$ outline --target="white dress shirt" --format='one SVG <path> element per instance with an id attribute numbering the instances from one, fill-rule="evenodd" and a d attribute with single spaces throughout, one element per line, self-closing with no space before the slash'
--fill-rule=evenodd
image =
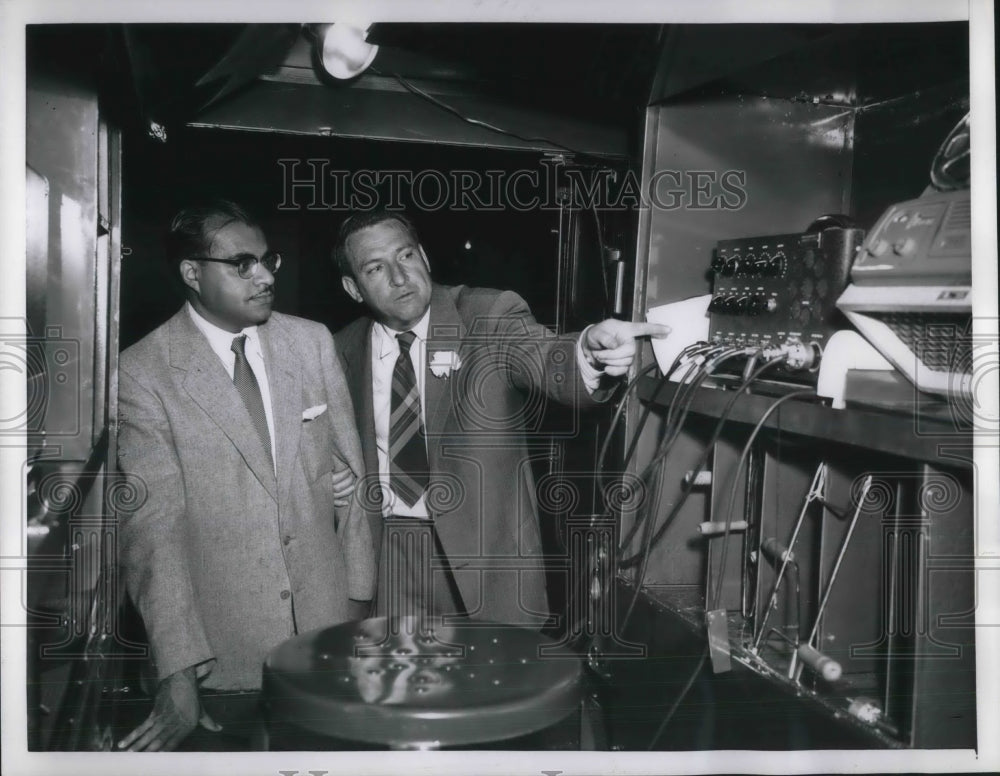
<path id="1" fill-rule="evenodd" d="M 377 322 L 373 325 L 371 334 L 372 356 L 372 381 L 375 434 L 384 517 L 397 516 L 423 518 L 429 517 L 425 500 L 423 495 L 410 507 L 390 489 L 389 432 L 393 373 L 400 350 L 396 336 L 399 332 Z M 430 313 L 429 309 L 411 330 L 416 338 L 411 346 L 409 353 L 416 379 L 421 409 L 421 426 L 426 420 L 426 394 L 425 390 L 426 372 L 426 346 Z M 577 361 L 582 380 L 588 392 L 593 393 L 598 387 L 602 373 L 587 362 L 583 352 L 582 333 L 577 345 Z"/>
<path id="2" fill-rule="evenodd" d="M 220 359 L 230 378 L 234 378 L 235 354 L 232 350 L 232 342 L 237 336 L 246 335 L 245 354 L 249 365 L 257 381 L 261 393 L 271 445 L 271 456 L 276 465 L 275 434 L 270 390 L 257 326 L 248 327 L 236 334 L 220 328 L 207 320 L 197 312 L 189 302 L 185 304 L 195 326 L 205 335 L 211 348 Z"/>

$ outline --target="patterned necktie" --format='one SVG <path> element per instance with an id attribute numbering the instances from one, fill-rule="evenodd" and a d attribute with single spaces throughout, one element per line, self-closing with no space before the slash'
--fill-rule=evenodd
<path id="1" fill-rule="evenodd" d="M 256 431 L 261 440 L 269 462 L 273 465 L 270 436 L 263 402 L 258 382 L 246 358 L 245 349 L 246 335 L 240 335 L 233 339 L 231 349 L 235 355 L 233 381 L 246 406 Z"/>
<path id="2" fill-rule="evenodd" d="M 400 351 L 394 367 L 392 385 L 390 427 L 390 487 L 408 506 L 412 506 L 420 497 L 429 482 L 429 467 L 420 418 L 420 399 L 415 375 L 409 353 L 416 336 L 413 332 L 405 332 L 397 335 Z"/>

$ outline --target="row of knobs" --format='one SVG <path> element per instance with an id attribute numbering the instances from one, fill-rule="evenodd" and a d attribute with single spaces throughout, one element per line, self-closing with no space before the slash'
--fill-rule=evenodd
<path id="1" fill-rule="evenodd" d="M 735 294 L 720 295 L 711 300 L 708 307 L 708 312 L 719 314 L 756 316 L 774 312 L 777 308 L 777 301 L 772 297 L 766 297 Z"/>
<path id="2" fill-rule="evenodd" d="M 722 276 L 734 276 L 739 275 L 748 276 L 779 277 L 783 275 L 785 268 L 785 254 L 779 251 L 773 255 L 763 254 L 759 256 L 752 253 L 728 257 L 716 255 L 712 264 L 712 270 Z"/>
<path id="3" fill-rule="evenodd" d="M 893 253 L 899 256 L 906 256 L 914 253 L 917 247 L 917 243 L 915 239 L 911 237 L 898 239 L 891 242 L 885 239 L 876 239 L 864 248 L 865 252 L 874 257 L 880 257 L 884 255 L 891 249 Z"/>

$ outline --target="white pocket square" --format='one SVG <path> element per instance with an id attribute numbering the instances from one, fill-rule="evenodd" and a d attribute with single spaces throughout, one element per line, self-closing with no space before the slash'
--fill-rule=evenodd
<path id="1" fill-rule="evenodd" d="M 316 418 L 327 410 L 327 404 L 321 404 L 309 408 L 303 411 L 302 416 L 303 422 L 310 421 Z"/>

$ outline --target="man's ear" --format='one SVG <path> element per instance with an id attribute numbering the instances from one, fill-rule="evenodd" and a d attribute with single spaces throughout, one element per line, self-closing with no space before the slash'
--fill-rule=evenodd
<path id="1" fill-rule="evenodd" d="M 429 261 L 425 252 L 422 245 L 418 245 L 418 249 L 429 274 L 431 270 L 430 266 Z"/>
<path id="2" fill-rule="evenodd" d="M 363 298 L 358 288 L 354 277 L 342 276 L 342 284 L 345 291 L 353 300 L 359 303 L 363 302 Z"/>
<path id="3" fill-rule="evenodd" d="M 200 293 L 200 268 L 195 261 L 188 260 L 182 260 L 179 266 L 179 270 L 182 282 L 196 293 Z"/>

